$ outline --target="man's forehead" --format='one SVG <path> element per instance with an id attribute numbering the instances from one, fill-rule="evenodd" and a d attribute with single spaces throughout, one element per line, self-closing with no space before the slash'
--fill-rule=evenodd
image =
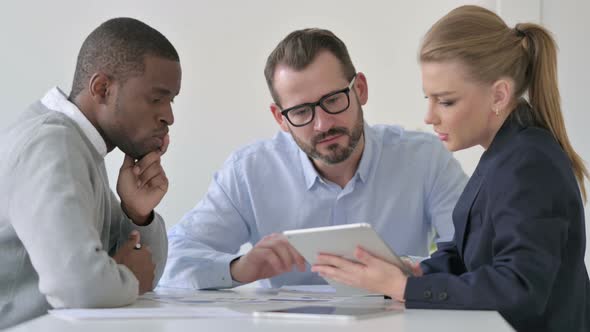
<path id="1" fill-rule="evenodd" d="M 274 71 L 273 80 L 276 81 L 285 77 L 296 75 L 309 76 L 315 75 L 318 76 L 335 76 L 340 75 L 345 77 L 341 62 L 331 53 L 327 51 L 322 51 L 308 64 L 300 69 L 289 65 L 283 62 L 277 64 Z"/>
<path id="2" fill-rule="evenodd" d="M 176 95 L 180 89 L 181 77 L 181 70 L 179 62 L 162 58 L 157 58 L 153 61 L 149 60 L 145 62 L 146 66 L 144 71 L 142 74 L 132 78 L 149 90 L 154 93 L 171 94 Z"/>
<path id="3" fill-rule="evenodd" d="M 325 70 L 313 70 L 309 71 L 305 70 L 299 71 L 294 70 L 285 66 L 277 69 L 275 73 L 274 88 L 282 103 L 290 103 L 294 102 L 299 103 L 312 102 L 324 95 L 345 87 L 347 80 L 340 69 L 331 71 Z"/>

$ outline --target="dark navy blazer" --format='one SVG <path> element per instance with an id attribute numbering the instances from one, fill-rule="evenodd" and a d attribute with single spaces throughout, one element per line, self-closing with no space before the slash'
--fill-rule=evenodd
<path id="1" fill-rule="evenodd" d="M 585 228 L 584 211 L 579 188 L 568 158 L 558 143 L 546 129 L 521 124 L 530 108 L 522 107 L 507 119 L 484 154 L 454 209 L 453 216 L 455 235 L 453 241 L 439 245 L 439 249 L 421 265 L 425 273 L 424 277 L 409 277 L 405 292 L 406 308 L 497 310 L 518 331 L 590 331 L 590 283 L 584 262 L 585 246 Z"/>

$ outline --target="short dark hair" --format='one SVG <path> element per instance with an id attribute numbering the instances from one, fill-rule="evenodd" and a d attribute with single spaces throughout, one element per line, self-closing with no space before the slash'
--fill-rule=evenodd
<path id="1" fill-rule="evenodd" d="M 301 70 L 308 66 L 315 59 L 317 55 L 323 51 L 328 51 L 334 55 L 341 63 L 343 72 L 347 80 L 352 80 L 356 72 L 345 44 L 333 33 L 329 30 L 314 28 L 306 28 L 308 29 L 297 30 L 286 36 L 276 47 L 268 57 L 264 71 L 265 77 L 274 102 L 280 105 L 278 96 L 273 86 L 274 73 L 277 65 L 282 64 L 287 66 L 296 70 Z"/>
<path id="2" fill-rule="evenodd" d="M 103 71 L 113 79 L 122 82 L 135 75 L 142 75 L 145 69 L 144 59 L 147 55 L 160 57 L 174 61 L 179 61 L 178 53 L 166 37 L 156 30 L 141 21 L 131 18 L 114 18 L 103 23 L 90 33 L 82 45 L 78 55 L 76 68 L 69 98 L 73 99 L 85 88 L 92 75 L 98 71 Z"/>

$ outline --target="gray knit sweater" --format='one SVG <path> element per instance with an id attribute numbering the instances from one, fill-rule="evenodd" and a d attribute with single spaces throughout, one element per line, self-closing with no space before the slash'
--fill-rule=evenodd
<path id="1" fill-rule="evenodd" d="M 115 195 L 110 189 L 103 159 L 76 123 L 65 114 L 47 109 L 41 102 L 36 102 L 15 123 L 0 135 L 0 329 L 46 313 L 50 308 L 67 308 L 116 307 L 133 303 L 138 295 L 138 281 L 128 268 L 118 264 L 111 258 L 120 244 L 124 243 L 132 229 L 140 230 L 142 242 L 151 247 L 156 265 L 156 284 L 161 276 L 167 255 L 167 240 L 163 221 L 157 213 L 150 226 L 138 227 L 125 216 Z"/>

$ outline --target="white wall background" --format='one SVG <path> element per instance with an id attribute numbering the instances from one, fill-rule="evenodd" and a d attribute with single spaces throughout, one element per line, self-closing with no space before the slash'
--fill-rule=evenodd
<path id="1" fill-rule="evenodd" d="M 278 129 L 267 107 L 271 101 L 263 76 L 263 68 L 267 55 L 284 36 L 293 30 L 306 27 L 320 27 L 330 29 L 346 42 L 357 70 L 367 74 L 371 97 L 364 110 L 368 123 L 397 123 L 409 129 L 431 130 L 422 121 L 426 105 L 423 98 L 416 55 L 420 39 L 432 23 L 456 6 L 467 3 L 478 4 L 498 12 L 511 24 L 524 20 L 533 20 L 547 25 L 555 34 L 560 47 L 560 79 L 566 123 L 573 143 L 584 159 L 590 160 L 590 135 L 585 127 L 590 117 L 583 102 L 586 89 L 590 88 L 590 47 L 587 36 L 590 31 L 590 2 L 583 0 L 552 1 L 548 0 L 495 0 L 469 1 L 447 0 L 385 1 L 300 0 L 293 2 L 271 0 L 125 1 L 108 0 L 98 1 L 53 0 L 49 1 L 4 1 L 0 13 L 1 68 L 0 93 L 3 102 L 0 127 L 12 121 L 21 110 L 56 85 L 69 92 L 78 50 L 83 40 L 93 28 L 111 17 L 129 16 L 141 19 L 166 35 L 179 51 L 183 72 L 182 90 L 174 106 L 176 122 L 171 128 L 171 146 L 163 161 L 171 184 L 169 192 L 158 208 L 170 227 L 205 194 L 212 175 L 233 150 L 252 141 L 271 137 Z M 482 151 L 479 147 L 455 154 L 468 174 L 472 172 Z M 115 183 L 122 155 L 117 150 L 106 157 L 109 175 Z"/>

